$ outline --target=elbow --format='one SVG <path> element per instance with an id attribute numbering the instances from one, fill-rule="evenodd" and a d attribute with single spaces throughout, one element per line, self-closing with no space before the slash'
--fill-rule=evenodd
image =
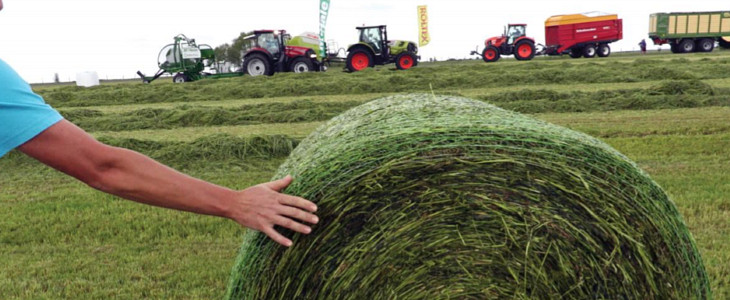
<path id="1" fill-rule="evenodd" d="M 100 191 L 112 194 L 118 194 L 122 192 L 123 188 L 115 178 L 120 171 L 121 167 L 119 157 L 120 156 L 115 153 L 121 150 L 121 149 L 105 145 L 100 154 L 100 155 L 92 159 L 92 163 L 87 170 L 86 174 L 82 174 L 80 180 L 87 184 L 90 187 Z"/>

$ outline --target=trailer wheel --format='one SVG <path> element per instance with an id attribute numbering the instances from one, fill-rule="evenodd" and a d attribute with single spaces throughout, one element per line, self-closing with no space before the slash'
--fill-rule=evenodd
<path id="1" fill-rule="evenodd" d="M 397 69 L 402 70 L 406 70 L 411 68 L 415 65 L 416 59 L 414 54 L 409 52 L 403 52 L 396 57 L 396 65 Z"/>
<path id="2" fill-rule="evenodd" d="M 678 44 L 671 43 L 670 46 L 670 48 L 671 52 L 677 54 L 675 53 L 680 53 L 679 47 Z"/>
<path id="3" fill-rule="evenodd" d="M 703 38 L 696 42 L 696 47 L 697 51 L 702 52 L 711 52 L 714 48 L 715 41 L 712 39 L 707 38 Z"/>
<path id="4" fill-rule="evenodd" d="M 482 57 L 485 62 L 495 62 L 500 59 L 500 55 L 501 56 L 499 51 L 496 47 L 492 46 L 489 46 L 483 50 Z"/>
<path id="5" fill-rule="evenodd" d="M 243 68 L 246 73 L 251 76 L 269 75 L 273 75 L 273 69 L 271 66 L 269 61 L 265 55 L 258 53 L 254 53 L 245 59 Z"/>
<path id="6" fill-rule="evenodd" d="M 611 51 L 610 46 L 607 44 L 600 44 L 598 47 L 597 51 L 597 55 L 600 57 L 607 57 L 610 55 Z"/>
<path id="7" fill-rule="evenodd" d="M 360 71 L 368 67 L 373 67 L 374 63 L 372 55 L 366 50 L 362 49 L 353 49 L 348 55 L 346 62 L 346 66 L 349 71 L 352 72 Z"/>
<path id="8" fill-rule="evenodd" d="M 535 48 L 534 43 L 528 40 L 522 40 L 515 45 L 515 58 L 518 60 L 531 60 L 535 55 Z"/>
<path id="9" fill-rule="evenodd" d="M 173 78 L 173 82 L 176 83 L 182 83 L 190 81 L 188 77 L 185 74 L 181 73 L 177 73 Z"/>
<path id="10" fill-rule="evenodd" d="M 717 41 L 719 42 L 719 46 L 726 49 L 730 49 L 730 37 L 722 37 Z"/>
<path id="11" fill-rule="evenodd" d="M 591 58 L 595 57 L 596 53 L 596 49 L 595 46 L 591 45 L 588 45 L 583 48 L 583 56 L 586 58 Z"/>
<path id="12" fill-rule="evenodd" d="M 572 58 L 578 58 L 582 57 L 583 53 L 583 49 L 578 47 L 574 47 L 576 48 L 571 48 L 570 51 L 569 56 Z"/>
<path id="13" fill-rule="evenodd" d="M 695 44 L 693 40 L 691 39 L 684 39 L 678 44 L 678 49 L 680 53 L 687 53 L 694 52 L 695 48 Z"/>
<path id="14" fill-rule="evenodd" d="M 301 56 L 296 58 L 292 61 L 292 62 L 290 66 L 290 71 L 296 73 L 304 73 L 309 72 L 314 70 L 313 62 L 309 59 Z"/>

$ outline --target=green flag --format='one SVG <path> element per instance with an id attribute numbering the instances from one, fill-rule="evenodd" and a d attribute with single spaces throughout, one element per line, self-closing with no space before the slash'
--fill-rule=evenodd
<path id="1" fill-rule="evenodd" d="M 320 53 L 322 57 L 326 57 L 325 40 L 325 32 L 328 14 L 329 14 L 330 0 L 320 0 L 320 4 L 319 8 L 320 14 L 319 20 L 320 26 L 320 31 L 319 35 L 320 43 Z"/>

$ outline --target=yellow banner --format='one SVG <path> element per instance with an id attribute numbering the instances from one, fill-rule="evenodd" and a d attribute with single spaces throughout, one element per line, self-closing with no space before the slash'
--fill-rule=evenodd
<path id="1" fill-rule="evenodd" d="M 427 45 L 430 41 L 429 31 L 428 24 L 428 19 L 427 6 L 423 5 L 418 7 L 419 31 L 419 47 Z"/>

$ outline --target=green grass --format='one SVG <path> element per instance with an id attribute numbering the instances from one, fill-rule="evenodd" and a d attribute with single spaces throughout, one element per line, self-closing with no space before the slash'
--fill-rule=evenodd
<path id="1" fill-rule="evenodd" d="M 461 95 L 524 111 L 548 121 L 597 136 L 631 158 L 655 179 L 676 203 L 695 238 L 706 265 L 716 300 L 730 297 L 730 179 L 730 109 L 727 105 L 730 82 L 730 52 L 678 55 L 617 56 L 605 59 L 546 58 L 528 62 L 505 60 L 491 65 L 479 61 L 424 63 L 410 71 L 398 72 L 387 67 L 356 74 L 343 73 L 338 70 L 311 74 L 280 74 L 270 78 L 237 78 L 178 85 L 160 81 L 149 85 L 122 83 L 87 89 L 68 86 L 43 86 L 36 89 L 64 114 L 71 114 L 98 138 L 123 146 L 131 146 L 195 176 L 234 188 L 243 188 L 269 179 L 283 160 L 283 154 L 263 155 L 284 149 L 265 142 L 254 157 L 234 145 L 221 146 L 212 151 L 204 148 L 229 140 L 246 142 L 256 136 L 295 144 L 332 114 L 380 96 L 403 92 L 430 92 Z M 87 299 L 116 297 L 124 299 L 153 298 L 222 298 L 244 231 L 230 221 L 147 207 L 114 198 L 92 190 L 15 152 L 0 160 L 0 298 L 58 298 Z M 173 114 L 189 110 L 220 111 L 238 109 L 235 118 L 257 109 L 267 109 L 275 118 L 247 123 L 196 121 L 187 122 L 136 118 L 142 126 L 127 119 L 140 112 L 160 110 Z M 652 95 L 658 88 L 700 81 L 713 91 Z M 317 107 L 325 116 L 314 119 L 289 105 L 307 103 L 301 110 Z M 285 116 L 307 116 L 294 123 Z"/>

